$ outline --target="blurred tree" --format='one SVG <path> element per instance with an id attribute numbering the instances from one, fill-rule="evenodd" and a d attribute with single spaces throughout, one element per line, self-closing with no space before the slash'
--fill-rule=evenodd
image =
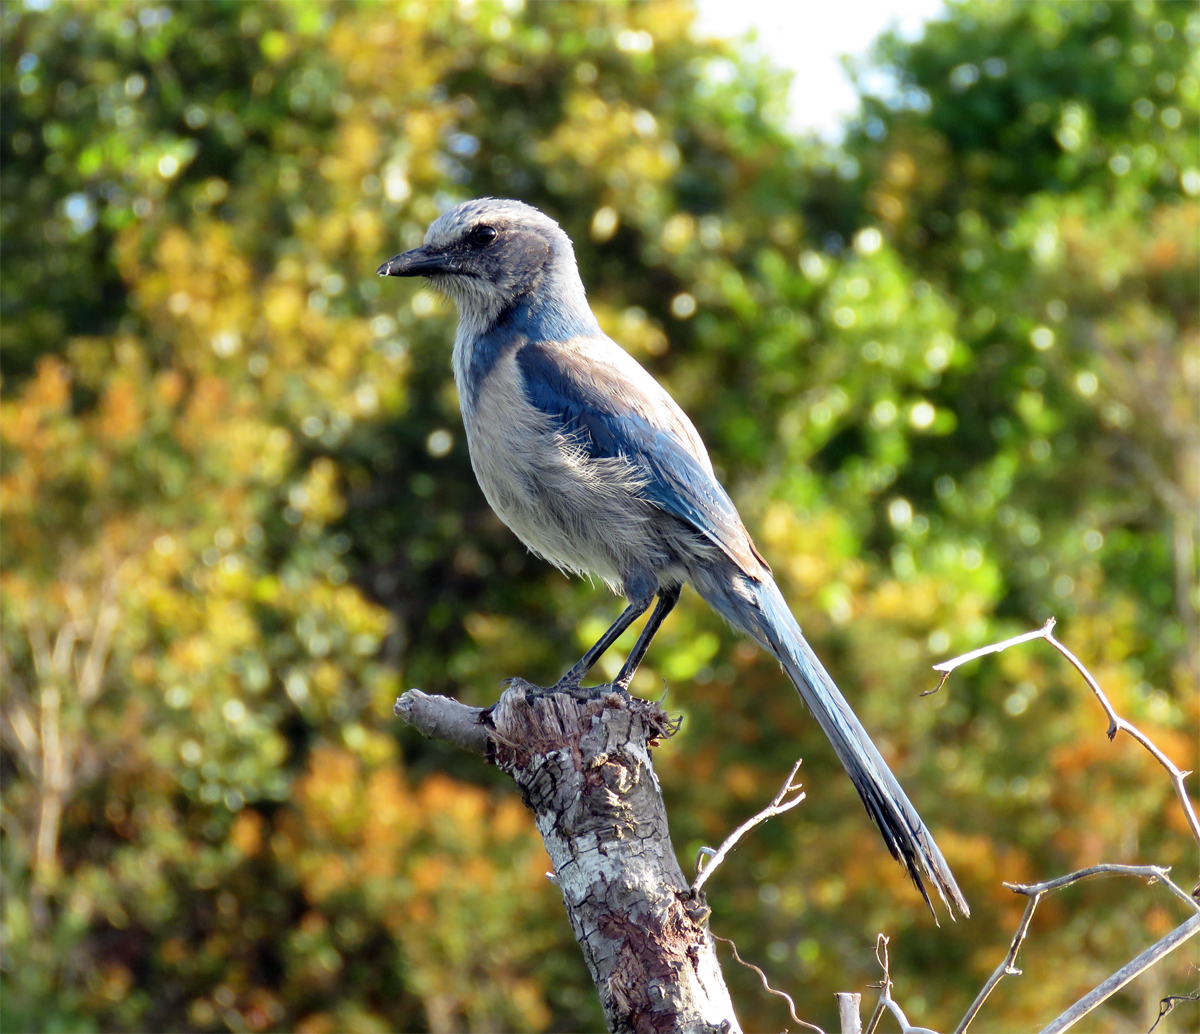
<path id="1" fill-rule="evenodd" d="M 771 795 L 797 753 L 805 755 L 809 801 L 744 844 L 709 887 L 715 925 L 830 1024 L 833 992 L 874 980 L 874 932 L 893 932 L 893 975 L 910 1017 L 952 1024 L 1003 951 L 1021 906 L 999 884 L 1099 861 L 1187 861 L 1186 832 L 1165 780 L 1129 743 L 1106 744 L 1098 712 L 1055 658 L 1033 648 L 981 663 L 939 696 L 919 702 L 929 662 L 1056 615 L 1116 702 L 1186 768 L 1195 768 L 1196 455 L 1197 307 L 1197 14 L 1181 4 L 957 4 L 916 43 L 885 38 L 873 66 L 888 73 L 840 150 L 793 138 L 782 128 L 783 78 L 722 43 L 695 41 L 685 5 L 57 4 L 4 6 L 0 138 L 3 235 L 2 606 L 5 692 L 3 1029 L 593 1029 L 601 1022 L 535 834 L 517 802 L 471 761 L 397 731 L 389 705 L 407 684 L 486 703 L 506 674 L 547 680 L 613 616 L 619 601 L 535 563 L 487 510 L 468 467 L 447 360 L 454 313 L 428 291 L 379 282 L 372 271 L 457 198 L 514 195 L 545 208 L 572 234 L 601 323 L 672 389 L 696 422 L 802 621 L 935 830 L 979 918 L 938 930 L 875 837 L 834 759 L 773 666 L 691 600 L 670 617 L 634 687 L 655 694 L 666 679 L 686 725 L 658 757 L 679 849 L 690 856 Z M 1059 980 L 1007 984 L 990 1007 L 991 1028 L 1028 1029 L 1182 917 L 1152 891 L 1088 885 L 1046 910 L 1027 962 L 1052 957 Z M 1114 1001 L 1097 1022 L 1117 1030 L 1186 979 L 1182 961 Z M 748 1030 L 780 1023 L 776 1004 L 731 972 Z"/>

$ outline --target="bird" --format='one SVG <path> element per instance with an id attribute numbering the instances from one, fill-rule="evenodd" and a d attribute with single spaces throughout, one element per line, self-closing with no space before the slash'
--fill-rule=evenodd
<path id="1" fill-rule="evenodd" d="M 421 245 L 381 264 L 379 276 L 420 277 L 457 305 L 458 319 L 451 360 L 473 470 L 491 508 L 531 551 L 566 572 L 598 577 L 629 605 L 552 689 L 577 693 L 586 673 L 630 625 L 655 606 L 612 685 L 626 691 L 655 634 L 688 584 L 733 628 L 751 637 L 776 658 L 827 736 L 891 853 L 906 869 L 932 912 L 927 879 L 951 914 L 970 915 L 968 905 L 933 837 L 851 708 L 809 644 L 714 469 L 697 429 L 663 387 L 632 356 L 603 332 L 588 302 L 571 240 L 555 220 L 520 200 L 481 198 L 462 202 L 432 221 Z"/>

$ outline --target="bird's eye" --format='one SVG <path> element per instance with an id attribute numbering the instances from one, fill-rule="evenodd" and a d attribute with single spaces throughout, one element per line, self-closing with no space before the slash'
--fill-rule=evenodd
<path id="1" fill-rule="evenodd" d="M 493 242 L 498 236 L 498 231 L 492 226 L 483 225 L 473 229 L 469 235 L 471 242 L 480 245 L 487 245 Z"/>

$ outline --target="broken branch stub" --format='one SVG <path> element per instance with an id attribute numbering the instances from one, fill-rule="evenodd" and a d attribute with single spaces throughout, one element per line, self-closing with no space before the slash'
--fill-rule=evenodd
<path id="1" fill-rule="evenodd" d="M 571 924 L 600 997 L 610 1032 L 740 1032 L 707 924 L 709 911 L 702 893 L 693 896 L 671 846 L 665 809 L 648 748 L 675 733 L 676 725 L 658 705 L 599 687 L 589 699 L 539 689 L 521 680 L 512 680 L 498 703 L 490 709 L 473 709 L 452 700 L 410 691 L 397 702 L 396 713 L 421 731 L 478 753 L 482 744 L 487 758 L 513 778 L 542 835 Z"/>

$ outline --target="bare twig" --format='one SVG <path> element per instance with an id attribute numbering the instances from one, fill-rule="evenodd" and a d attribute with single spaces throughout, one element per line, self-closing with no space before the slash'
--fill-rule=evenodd
<path id="1" fill-rule="evenodd" d="M 874 1033 L 883 1014 L 886 1010 L 882 996 L 878 1001 L 865 1030 L 865 1034 L 874 1034 Z"/>
<path id="2" fill-rule="evenodd" d="M 1042 894 L 1063 888 L 1085 879 L 1100 875 L 1127 875 L 1146 878 L 1150 883 L 1161 882 L 1195 911 L 1200 912 L 1200 903 L 1169 878 L 1170 867 L 1147 865 L 1142 866 L 1113 863 L 1102 863 L 1056 878 L 1039 883 L 1025 885 L 1004 883 L 1004 885 L 1015 892 L 1029 896 Z"/>
<path id="3" fill-rule="evenodd" d="M 1067 659 L 1083 677 L 1099 701 L 1109 720 L 1107 735 L 1111 742 L 1118 731 L 1124 731 L 1144 747 L 1168 773 L 1185 814 L 1194 839 L 1200 844 L 1200 822 L 1186 790 L 1185 778 L 1192 773 L 1180 770 L 1143 732 L 1130 722 L 1118 715 L 1099 684 L 1074 654 L 1052 634 L 1057 620 L 1051 616 L 1040 629 L 971 652 L 933 666 L 934 670 L 943 673 L 938 689 L 942 687 L 951 672 L 964 663 L 984 655 L 1001 651 L 1011 646 L 1037 638 L 1045 639 Z"/>
<path id="4" fill-rule="evenodd" d="M 1151 883 L 1161 882 L 1200 914 L 1200 905 L 1168 878 L 1170 868 L 1155 866 L 1135 866 L 1110 863 L 1103 863 L 1046 881 L 1027 885 L 1004 883 L 1011 891 L 1028 896 L 1030 900 L 1011 942 L 1007 955 L 991 975 L 956 1028 L 954 1034 L 963 1034 L 981 1009 L 991 992 L 1005 975 L 1020 975 L 1022 971 L 1015 966 L 1017 954 L 1027 935 L 1033 914 L 1044 895 L 1092 877 L 1102 875 L 1129 875 L 1147 878 Z M 1105 997 L 1115 992 L 1122 984 L 1112 988 Z M 1104 999 L 1098 999 L 1090 1008 L 1094 1008 Z"/>
<path id="5" fill-rule="evenodd" d="M 753 970 L 759 977 L 765 990 L 770 994 L 783 998 L 787 1003 L 791 1019 L 802 1026 L 819 1034 L 825 1034 L 822 1028 L 803 1020 L 796 1014 L 794 1000 L 785 992 L 772 988 L 763 970 L 755 965 L 742 959 L 733 940 L 713 934 L 714 940 L 728 944 L 731 948 L 736 961 L 744 967 Z"/>
<path id="6" fill-rule="evenodd" d="M 883 978 L 880 985 L 881 994 L 867 1026 L 866 1034 L 874 1034 L 886 1008 L 886 1001 L 890 1000 L 892 984 L 890 977 L 890 969 L 887 948 L 890 939 L 880 932 L 877 936 L 876 949 L 876 957 L 883 971 Z"/>
<path id="7" fill-rule="evenodd" d="M 1151 967 L 1176 948 L 1200 932 L 1200 914 L 1196 914 L 1138 956 L 1078 1001 L 1044 1028 L 1039 1034 L 1061 1034 L 1131 981 Z"/>
<path id="8" fill-rule="evenodd" d="M 953 670 L 963 664 L 983 656 L 1002 651 L 1010 647 L 1038 638 L 1044 638 L 1047 632 L 1054 627 L 1055 619 L 1051 617 L 1041 629 L 1015 636 L 1000 642 L 986 646 L 933 666 L 934 671 L 942 672 L 942 679 L 935 689 L 924 692 L 920 696 L 927 696 L 937 692 L 942 688 Z"/>
<path id="9" fill-rule="evenodd" d="M 882 999 L 883 1003 L 893 1015 L 901 1026 L 902 1034 L 938 1034 L 931 1029 L 910 1024 L 900 1006 L 891 998 Z"/>
<path id="10" fill-rule="evenodd" d="M 880 932 L 877 936 L 875 952 L 877 960 L 883 971 L 883 979 L 881 983 L 882 998 L 890 999 L 893 984 L 890 979 L 890 963 L 888 949 L 890 938 Z"/>
<path id="11" fill-rule="evenodd" d="M 0 681 L 5 687 L 5 706 L 0 711 L 0 737 L 15 748 L 16 755 L 35 781 L 40 780 L 40 746 L 33 719 L 33 706 L 23 680 L 16 674 L 9 660 L 7 651 L 0 644 Z"/>
<path id="12" fill-rule="evenodd" d="M 985 1003 L 991 992 L 1005 975 L 1021 975 L 1022 971 L 1015 966 L 1016 956 L 1027 934 L 1032 917 L 1040 899 L 1040 895 L 1030 899 L 1016 931 L 1013 936 L 1008 953 L 1005 958 L 993 972 L 982 988 L 956 1028 L 954 1034 L 963 1034 Z"/>
<path id="13" fill-rule="evenodd" d="M 697 895 L 709 877 L 724 860 L 727 855 L 741 838 L 751 829 L 770 818 L 794 808 L 805 799 L 805 795 L 801 790 L 801 784 L 794 784 L 793 781 L 802 763 L 802 759 L 798 759 L 790 772 L 781 789 L 767 806 L 738 827 L 730 834 L 715 852 L 702 851 L 697 860 L 698 872 L 692 886 L 693 898 Z M 710 861 L 701 869 L 700 857 L 711 857 Z M 790 792 L 796 794 L 790 800 L 784 800 Z"/>

